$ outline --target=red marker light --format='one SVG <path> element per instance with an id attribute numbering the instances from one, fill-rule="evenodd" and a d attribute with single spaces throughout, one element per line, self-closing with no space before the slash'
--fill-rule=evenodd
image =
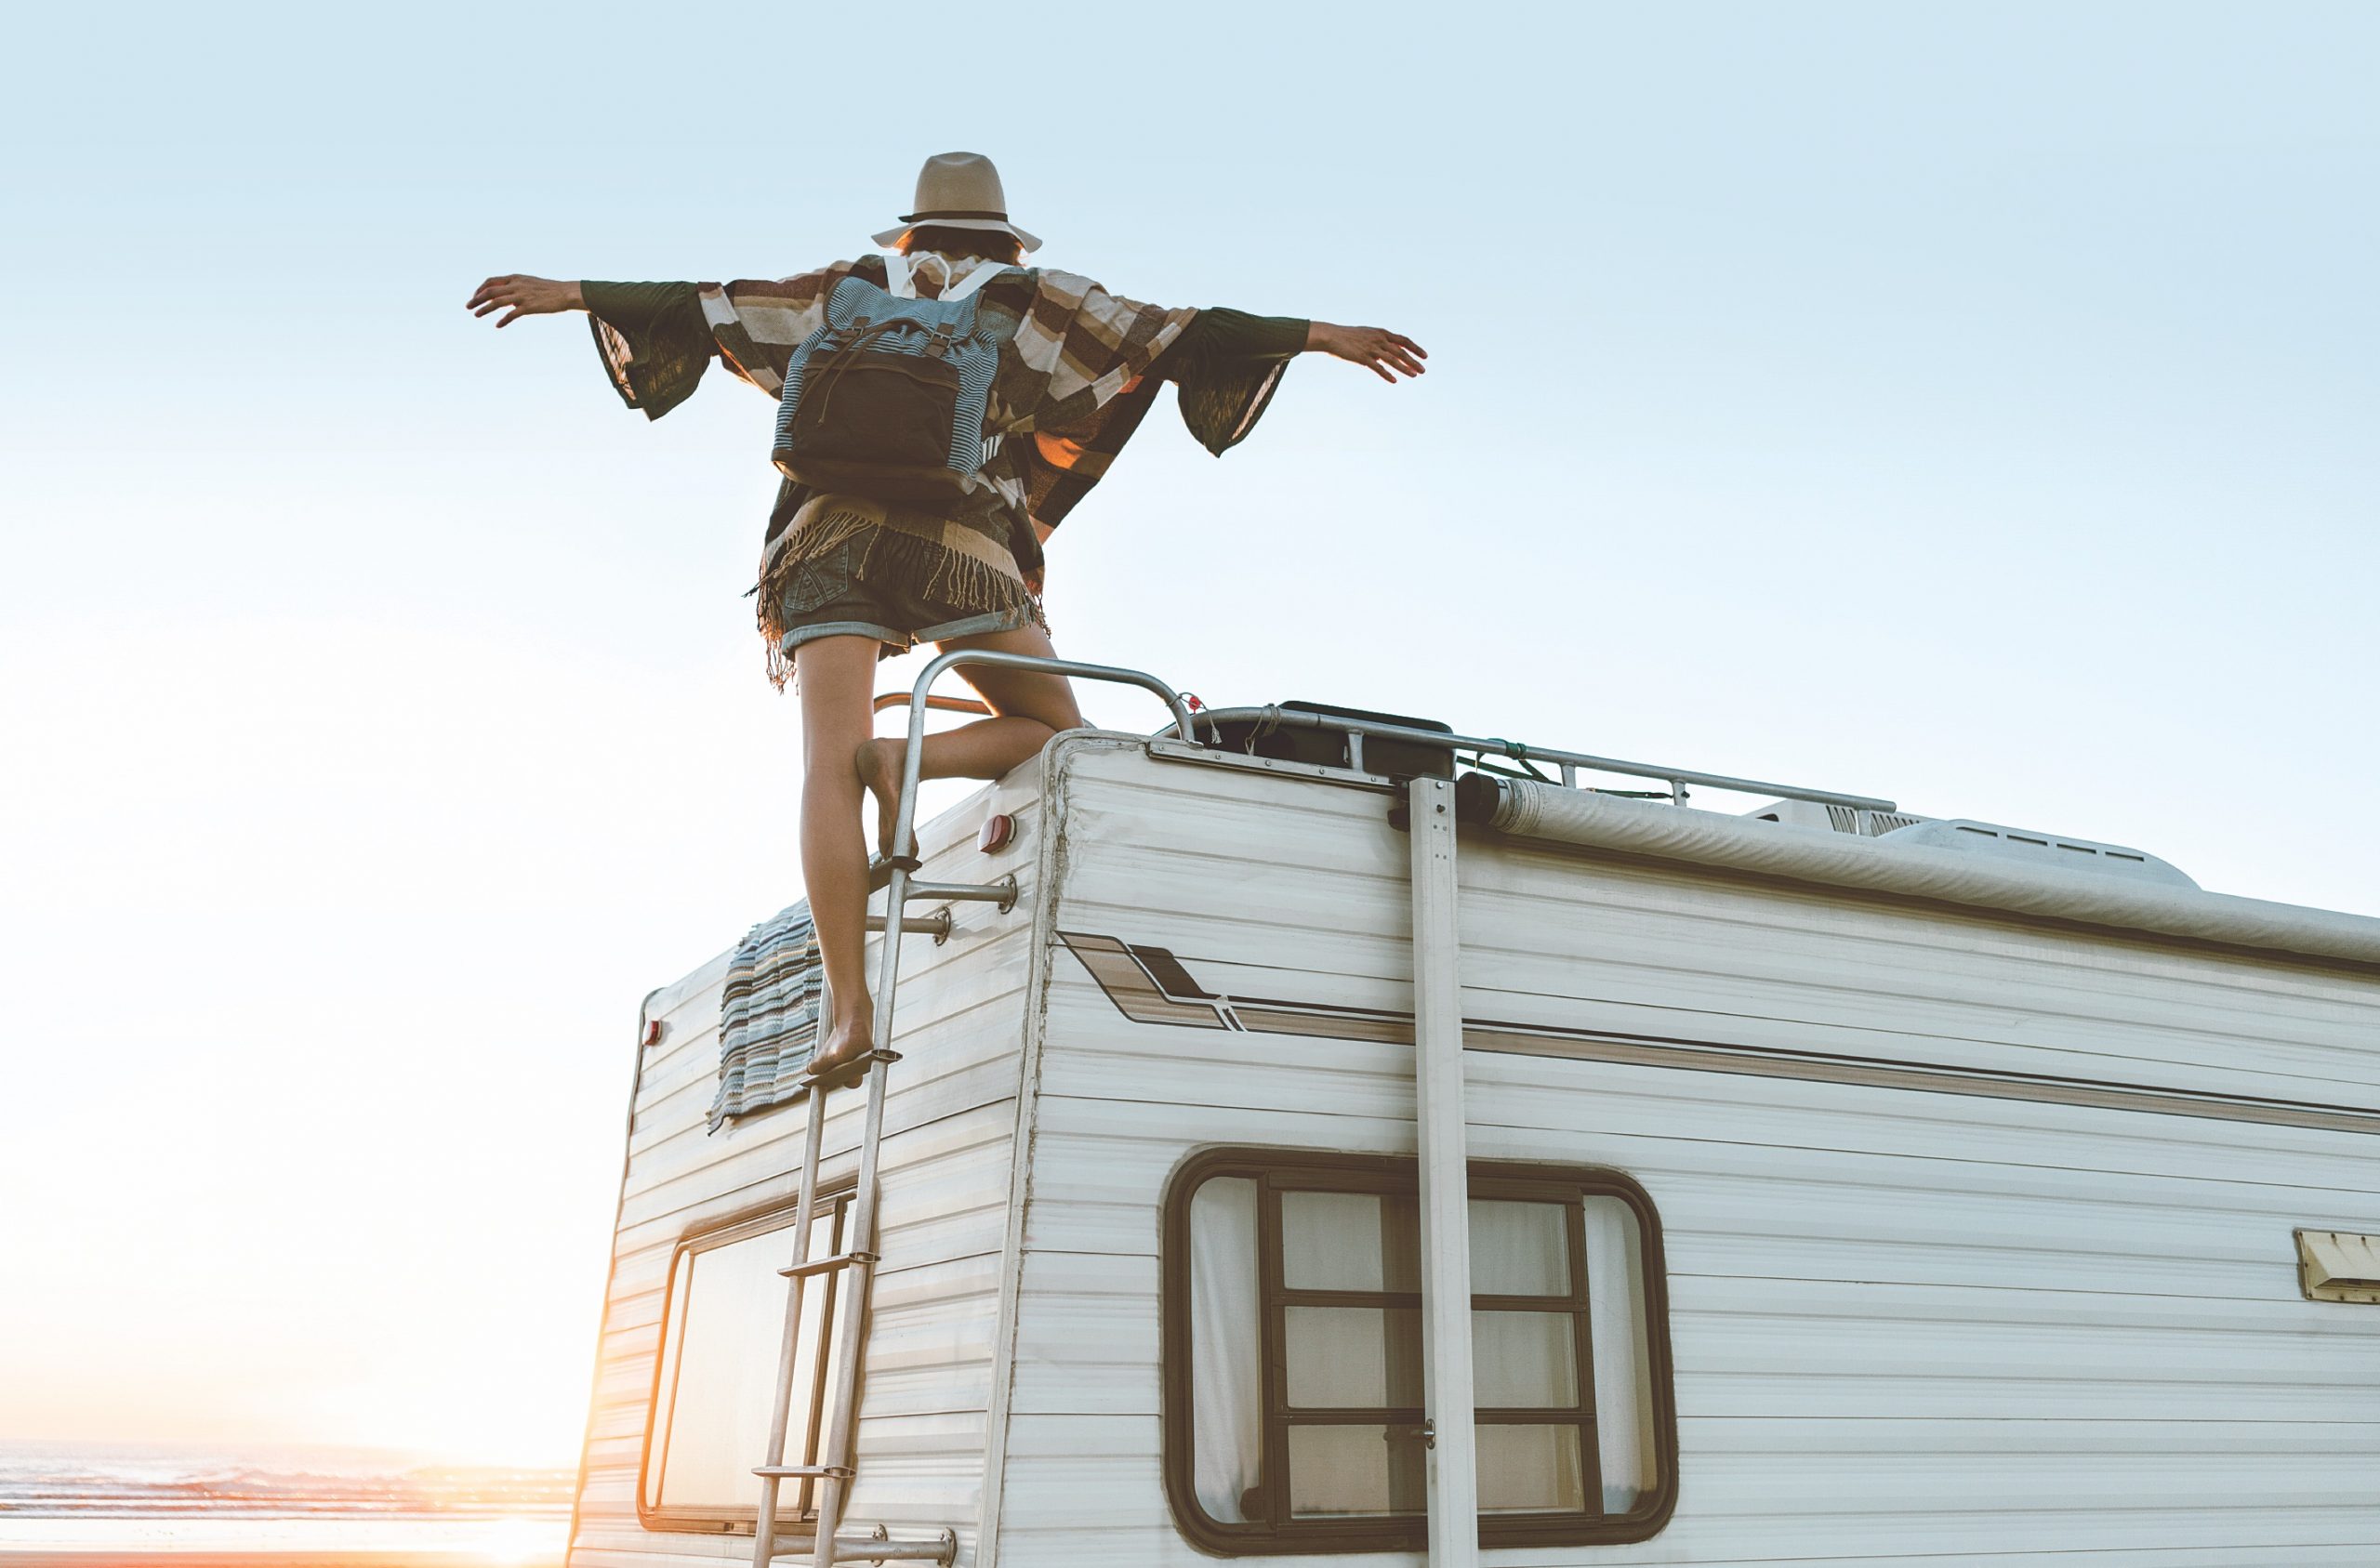
<path id="1" fill-rule="evenodd" d="M 1012 840 L 1014 831 L 1013 818 L 1007 814 L 996 812 L 986 818 L 978 835 L 977 847 L 980 851 L 989 853 L 1002 848 Z"/>

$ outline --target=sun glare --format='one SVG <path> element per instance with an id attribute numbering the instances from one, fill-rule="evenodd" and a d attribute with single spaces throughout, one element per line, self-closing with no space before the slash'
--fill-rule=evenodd
<path id="1" fill-rule="evenodd" d="M 485 1561 L 496 1568 L 524 1568 L 554 1560 L 557 1526 L 553 1521 L 509 1517 L 491 1522 L 486 1533 Z"/>

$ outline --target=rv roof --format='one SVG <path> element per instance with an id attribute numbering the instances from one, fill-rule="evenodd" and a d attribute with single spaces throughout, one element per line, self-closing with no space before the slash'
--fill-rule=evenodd
<path id="1" fill-rule="evenodd" d="M 1213 711 L 1200 718 L 1216 738 L 1238 743 L 1251 751 L 1366 771 L 1368 739 L 1374 771 L 1395 778 L 1399 767 L 1388 758 L 1410 758 L 1416 747 L 1439 752 L 1485 772 L 1510 773 L 1488 758 L 1511 762 L 1540 783 L 1553 783 L 1550 769 L 1566 787 L 1630 795 L 1582 784 L 1580 774 L 1596 773 L 1659 782 L 1668 787 L 1646 794 L 1686 807 L 1694 789 L 1781 797 L 1743 814 L 1759 821 L 1889 839 L 1896 845 L 2001 855 L 2068 871 L 2109 874 L 2195 889 L 2196 881 L 2163 859 L 2126 847 L 2073 837 L 1963 819 L 1937 820 L 1900 811 L 1891 800 L 1537 746 L 1500 738 L 1460 735 L 1432 721 L 1299 702 Z"/>
<path id="2" fill-rule="evenodd" d="M 1902 812 L 1888 799 L 1537 746 L 1503 738 L 1464 735 L 1420 722 L 1302 703 L 1196 712 L 1193 700 L 1144 671 L 963 650 L 945 652 L 928 665 L 910 693 L 912 734 L 919 734 L 932 681 L 958 664 L 998 664 L 1139 686 L 1164 699 L 1175 721 L 1145 743 L 1154 757 L 1215 762 L 1227 734 L 1250 753 L 1287 732 L 1301 731 L 1331 746 L 1328 760 L 1301 757 L 1289 769 L 1392 786 L 1401 782 L 1387 755 L 1410 772 L 1415 754 L 1444 754 L 1474 770 L 1459 782 L 1458 804 L 1465 820 L 1519 836 L 1752 871 L 1808 882 L 1953 903 L 2219 944 L 2380 968 L 2380 920 L 2206 892 L 2163 860 L 2120 846 L 1965 820 L 1935 821 Z M 1779 797 L 1752 814 L 1762 822 L 1687 807 L 1694 788 Z M 1599 789 L 1581 781 L 1592 772 L 1651 781 L 1663 787 L 1649 791 Z M 1368 769 L 1367 742 L 1384 742 L 1379 764 Z M 1781 831 L 1789 823 L 1829 832 Z"/>
<path id="3" fill-rule="evenodd" d="M 2123 846 L 1965 819 L 1930 819 L 1905 812 L 1886 799 L 1536 746 L 1501 738 L 1472 736 L 1341 710 L 1276 705 L 1200 714 L 1201 734 L 1236 726 L 1257 737 L 1295 731 L 1336 732 L 1343 769 L 1365 771 L 1367 739 L 1443 750 L 1474 770 L 1463 781 L 1465 818 L 1526 836 L 1779 873 L 1804 880 L 1889 891 L 2238 946 L 2380 966 L 2380 920 L 2205 892 L 2185 873 L 2159 857 Z M 1740 817 L 1686 808 L 1696 788 L 1780 797 Z M 1599 789 L 1581 781 L 1589 772 L 1655 781 L 1666 787 L 1649 792 Z M 1827 831 L 1778 834 L 1778 825 Z"/>

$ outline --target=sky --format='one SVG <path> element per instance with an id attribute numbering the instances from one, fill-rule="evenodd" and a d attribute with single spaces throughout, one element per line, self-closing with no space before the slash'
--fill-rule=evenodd
<path id="1" fill-rule="evenodd" d="M 1429 348 L 1429 376 L 1396 389 L 1328 360 L 1300 362 L 1255 436 L 1218 464 L 1163 409 L 1051 546 L 1050 615 L 1063 652 L 1154 671 L 1219 705 L 1303 697 L 1443 719 L 1470 733 L 1894 797 L 1907 807 L 2141 846 L 2218 889 L 2380 915 L 2372 586 L 2380 560 L 2380 11 L 2360 4 L 1586 4 L 1434 9 L 1233 3 L 886 18 L 808 7 L 125 7 L 14 20 L 0 221 L 0 971 L 14 1048 L 0 1096 L 0 1438 L 233 1444 L 368 1443 L 460 1458 L 571 1464 L 586 1409 L 639 1001 L 795 898 L 796 702 L 769 689 L 744 593 L 771 494 L 768 401 L 721 375 L 658 425 L 619 407 L 576 318 L 475 323 L 462 301 L 491 272 L 633 279 L 778 276 L 866 252 L 932 152 L 988 152 L 1045 260 L 1137 298 L 1391 326 Z M 1095 721 L 1154 728 L 1145 697 L 1087 690 Z"/>

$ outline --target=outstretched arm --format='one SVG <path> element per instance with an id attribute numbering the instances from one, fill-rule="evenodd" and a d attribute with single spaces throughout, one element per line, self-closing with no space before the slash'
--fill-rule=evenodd
<path id="1" fill-rule="evenodd" d="M 500 275 L 485 280 L 466 304 L 476 317 L 484 317 L 502 309 L 506 313 L 496 323 L 499 329 L 522 316 L 562 312 L 587 309 L 580 282 L 553 280 L 528 275 Z"/>
<path id="2" fill-rule="evenodd" d="M 1191 324 L 1150 368 L 1158 378 L 1189 382 L 1211 376 L 1231 364 L 1277 363 L 1303 352 L 1322 352 L 1365 366 L 1393 384 L 1400 374 L 1410 378 L 1423 374 L 1427 352 L 1405 336 L 1382 329 L 1281 317 L 1261 317 L 1223 307 L 1201 310 Z"/>
<path id="3" fill-rule="evenodd" d="M 504 311 L 496 323 L 500 328 L 522 317 L 577 310 L 589 314 L 595 344 L 615 387 L 628 404 L 656 419 L 692 394 L 715 350 L 714 339 L 701 309 L 699 285 L 690 283 L 616 283 L 555 280 L 525 275 L 500 275 L 483 282 L 466 304 L 478 318 Z"/>

